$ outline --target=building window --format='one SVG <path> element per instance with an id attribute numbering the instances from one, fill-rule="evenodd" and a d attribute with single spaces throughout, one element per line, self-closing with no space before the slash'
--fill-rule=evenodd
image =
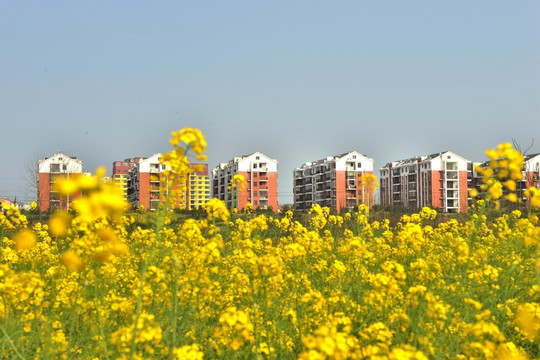
<path id="1" fill-rule="evenodd" d="M 258 156 L 256 156 L 256 160 L 259 160 L 261 158 Z"/>
<path id="2" fill-rule="evenodd" d="M 256 190 L 255 192 L 254 190 L 253 195 L 256 196 L 258 195 Z"/>
<path id="3" fill-rule="evenodd" d="M 257 200 L 254 200 L 254 205 L 257 206 L 258 204 Z"/>
<path id="4" fill-rule="evenodd" d="M 258 176 L 258 173 L 254 173 L 253 176 L 255 178 L 259 177 Z"/>
<path id="5" fill-rule="evenodd" d="M 255 188 L 256 187 L 258 186 L 258 183 L 256 182 L 253 183 Z"/>
<path id="6" fill-rule="evenodd" d="M 257 168 L 257 164 L 253 164 L 253 168 L 256 169 Z"/>

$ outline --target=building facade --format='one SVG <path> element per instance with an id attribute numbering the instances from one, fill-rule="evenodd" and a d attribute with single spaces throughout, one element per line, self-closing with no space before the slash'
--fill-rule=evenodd
<path id="1" fill-rule="evenodd" d="M 61 197 L 58 192 L 54 189 L 53 185 L 58 178 L 65 178 L 81 176 L 82 172 L 82 162 L 75 157 L 71 157 L 59 151 L 58 153 L 48 158 L 38 161 L 38 208 L 42 211 L 46 211 L 58 209 L 66 211 L 70 209 L 71 202 L 82 194 L 75 194 L 65 198 Z"/>
<path id="2" fill-rule="evenodd" d="M 137 164 L 141 157 L 136 157 L 134 158 L 129 158 L 122 161 L 117 161 L 113 162 L 112 173 L 112 181 L 123 190 L 124 198 L 127 202 L 128 186 L 128 172 Z"/>
<path id="3" fill-rule="evenodd" d="M 538 154 L 524 155 L 524 166 L 523 177 L 521 181 L 518 185 L 518 189 L 519 195 L 522 200 L 525 204 L 529 205 L 529 199 L 524 196 L 524 192 L 528 189 L 532 187 L 540 190 L 540 153 L 536 153 Z"/>
<path id="4" fill-rule="evenodd" d="M 525 184 L 524 188 L 527 189 L 531 187 L 540 188 L 540 153 L 535 154 L 527 155 L 524 156 L 524 176 L 523 180 Z"/>
<path id="5" fill-rule="evenodd" d="M 467 212 L 470 199 L 468 192 L 469 185 L 473 178 L 471 162 L 449 151 L 416 157 L 392 162 L 380 169 L 380 199 L 381 205 L 398 206 L 409 208 L 420 208 L 425 206 L 433 208 L 438 208 L 445 212 Z"/>
<path id="6" fill-rule="evenodd" d="M 294 209 L 300 211 L 309 210 L 314 203 L 339 210 L 346 208 L 351 209 L 361 204 L 365 204 L 371 207 L 374 200 L 372 187 L 362 185 L 362 175 L 373 174 L 373 160 L 355 151 L 346 153 L 307 163 L 294 170 Z"/>
<path id="7" fill-rule="evenodd" d="M 193 172 L 189 174 L 187 184 L 185 205 L 186 209 L 191 210 L 197 209 L 205 205 L 211 199 L 210 190 L 210 181 L 208 164 L 191 164 Z"/>
<path id="8" fill-rule="evenodd" d="M 164 200 L 169 192 L 167 181 L 162 181 L 164 176 L 164 171 L 168 169 L 166 164 L 161 165 L 160 160 L 161 154 L 155 154 L 147 158 L 140 158 L 127 173 L 127 199 L 133 209 L 137 209 L 142 206 L 146 210 L 156 211 L 159 206 L 160 202 Z M 178 179 L 178 184 L 173 184 L 173 188 L 183 189 L 176 200 L 175 207 L 190 210 L 195 209 L 203 205 L 210 200 L 210 183 L 207 164 L 191 164 L 193 172 L 183 179 Z"/>
<path id="9" fill-rule="evenodd" d="M 234 158 L 228 162 L 220 163 L 216 168 L 212 169 L 212 196 L 224 201 L 229 208 L 245 209 L 248 203 L 251 203 L 254 208 L 269 209 L 277 210 L 278 205 L 277 198 L 277 187 L 278 161 L 267 156 L 260 152 L 256 152 L 252 154 Z M 241 174 L 245 180 L 245 185 L 238 188 L 231 187 L 231 182 L 235 174 Z"/>

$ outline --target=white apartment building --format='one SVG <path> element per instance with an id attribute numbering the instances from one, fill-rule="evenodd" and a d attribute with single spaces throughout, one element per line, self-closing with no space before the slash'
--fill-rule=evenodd
<path id="1" fill-rule="evenodd" d="M 249 155 L 245 155 L 240 157 L 235 157 L 230 161 L 221 163 L 212 170 L 212 196 L 224 201 L 229 208 L 233 208 L 244 209 L 249 202 L 255 208 L 260 208 L 264 209 L 271 208 L 277 211 L 277 181 L 278 161 L 267 156 L 260 152 L 256 152 Z M 243 175 L 246 182 L 243 189 L 238 189 L 230 188 L 231 182 L 235 174 L 239 174 Z"/>
<path id="2" fill-rule="evenodd" d="M 299 211 L 308 210 L 315 204 L 338 209 L 347 208 L 351 209 L 362 203 L 371 207 L 373 203 L 373 189 L 364 188 L 361 184 L 361 177 L 365 174 L 373 174 L 373 160 L 355 150 L 345 153 L 306 163 L 294 170 L 294 208 Z"/>

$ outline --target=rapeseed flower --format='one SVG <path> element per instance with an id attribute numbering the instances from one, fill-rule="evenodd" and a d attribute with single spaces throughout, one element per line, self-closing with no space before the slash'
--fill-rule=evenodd
<path id="1" fill-rule="evenodd" d="M 215 198 L 205 206 L 206 219 L 177 218 L 164 203 L 154 214 L 126 213 L 114 190 L 96 180 L 105 174 L 100 168 L 95 177 L 63 183 L 63 192 L 84 190 L 86 201 L 74 202 L 73 214 L 55 213 L 48 224 L 32 224 L 16 209 L 8 207 L 0 217 L 0 313 L 4 357 L 71 358 L 166 359 L 245 358 L 354 359 L 529 359 L 539 358 L 537 317 L 540 292 L 537 282 L 539 230 L 537 214 L 514 211 L 495 217 L 485 215 L 486 201 L 478 200 L 468 218 L 449 219 L 428 208 L 404 216 L 395 224 L 384 218 L 375 221 L 364 203 L 353 213 L 333 215 L 328 207 L 314 206 L 305 217 L 292 213 L 252 216 L 239 214 L 232 219 L 225 204 Z M 516 171 L 520 158 L 505 145 L 490 152 L 491 165 L 482 172 L 488 183 L 484 189 L 494 202 L 518 191 Z M 206 144 L 200 132 L 187 128 L 173 134 L 171 143 L 175 148 L 167 157 L 165 176 L 158 178 L 168 186 L 190 171 L 188 155 L 203 151 Z M 536 205 L 538 191 L 528 190 L 531 208 Z M 29 244 L 16 251 L 19 235 Z"/>
<path id="2" fill-rule="evenodd" d="M 23 229 L 16 233 L 13 238 L 14 243 L 17 250 L 20 251 L 31 249 L 36 243 L 37 239 L 36 235 L 31 230 L 27 229 Z"/>

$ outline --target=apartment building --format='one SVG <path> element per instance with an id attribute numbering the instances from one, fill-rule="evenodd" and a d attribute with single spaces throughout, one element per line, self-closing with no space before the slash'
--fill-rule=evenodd
<path id="1" fill-rule="evenodd" d="M 112 175 L 112 181 L 120 187 L 123 191 L 124 195 L 124 199 L 127 201 L 128 188 L 127 190 L 128 183 L 128 172 L 137 164 L 141 157 L 136 157 L 134 158 L 128 158 L 121 161 L 117 161 L 113 162 Z"/>
<path id="2" fill-rule="evenodd" d="M 127 173 L 127 200 L 131 204 L 133 209 L 138 209 L 141 205 L 147 210 L 155 211 L 158 207 L 160 202 L 166 197 L 170 189 L 166 183 L 162 181 L 167 165 L 161 165 L 159 161 L 162 154 L 157 153 L 147 158 L 140 158 Z M 184 190 L 176 201 L 175 207 L 191 210 L 200 207 L 210 200 L 210 185 L 207 164 L 190 164 L 193 168 L 193 172 L 183 179 L 178 179 L 178 184 L 173 184 L 174 189 L 184 185 Z"/>
<path id="3" fill-rule="evenodd" d="M 264 209 L 271 208 L 277 211 L 277 175 L 278 161 L 267 156 L 260 152 L 255 153 L 239 157 L 235 157 L 231 160 L 220 164 L 212 170 L 212 196 L 224 201 L 229 208 L 233 208 L 244 209 L 249 202 L 255 208 L 260 208 Z M 231 181 L 236 174 L 241 174 L 246 181 L 245 186 L 237 189 L 230 187 Z"/>
<path id="4" fill-rule="evenodd" d="M 373 188 L 362 186 L 361 181 L 362 176 L 366 174 L 373 174 L 373 160 L 355 151 L 328 157 L 324 159 L 306 163 L 294 170 L 294 210 L 304 211 L 310 209 L 313 203 L 340 210 L 344 208 L 352 209 L 360 204 L 373 205 Z"/>
<path id="5" fill-rule="evenodd" d="M 540 188 L 540 153 L 535 154 L 527 155 L 524 156 L 524 176 L 523 180 L 525 184 L 524 188 L 528 188 L 533 187 Z"/>
<path id="6" fill-rule="evenodd" d="M 196 209 L 201 207 L 209 201 L 211 197 L 210 192 L 210 181 L 208 164 L 192 164 L 193 168 L 193 172 L 189 174 L 186 192 L 186 209 L 191 210 Z"/>
<path id="7" fill-rule="evenodd" d="M 54 189 L 53 185 L 58 178 L 66 178 L 82 175 L 82 161 L 58 151 L 59 152 L 50 157 L 38 161 L 38 208 L 42 211 L 47 211 L 56 209 L 69 210 L 71 203 L 75 198 L 80 197 L 80 193 L 69 196 L 65 198 L 61 197 L 58 192 Z"/>
<path id="8" fill-rule="evenodd" d="M 438 153 L 430 154 L 392 162 L 385 165 L 380 171 L 379 181 L 380 185 L 380 201 L 382 205 L 400 206 L 410 208 L 420 208 L 425 206 L 433 208 L 438 208 L 445 212 L 467 212 L 469 203 L 468 190 L 469 185 L 473 178 L 473 163 L 449 151 Z"/>

